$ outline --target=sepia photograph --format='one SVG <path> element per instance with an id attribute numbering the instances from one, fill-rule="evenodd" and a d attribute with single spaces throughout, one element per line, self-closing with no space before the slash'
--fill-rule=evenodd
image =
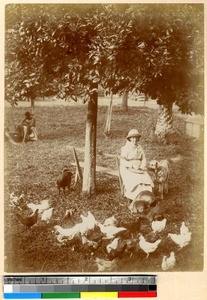
<path id="1" fill-rule="evenodd" d="M 14 3 L 5 5 L 4 91 L 4 271 L 10 273 L 78 273 L 203 272 L 204 265 L 204 3 L 87 3 L 81 4 L 35 3 Z"/>

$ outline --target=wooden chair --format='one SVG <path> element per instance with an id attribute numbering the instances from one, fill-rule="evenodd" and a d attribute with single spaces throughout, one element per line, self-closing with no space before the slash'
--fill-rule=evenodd
<path id="1" fill-rule="evenodd" d="M 73 148 L 73 153 L 75 161 L 76 167 L 75 180 L 74 187 L 78 182 L 79 180 L 82 184 L 82 181 L 83 177 L 81 168 L 79 162 L 76 152 L 75 148 L 73 146 L 72 150 Z"/>
<path id="2" fill-rule="evenodd" d="M 118 170 L 119 180 L 120 187 L 121 191 L 121 195 L 124 195 L 124 190 L 123 181 L 121 177 L 120 170 L 120 160 L 118 156 L 114 157 L 116 158 L 116 162 Z"/>

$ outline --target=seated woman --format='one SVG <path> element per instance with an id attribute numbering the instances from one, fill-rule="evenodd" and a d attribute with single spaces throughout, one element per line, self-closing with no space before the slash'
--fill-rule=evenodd
<path id="1" fill-rule="evenodd" d="M 149 175 L 146 170 L 146 160 L 143 148 L 138 144 L 139 138 L 140 140 L 141 135 L 135 128 L 129 131 L 127 137 L 127 141 L 125 145 L 121 150 L 120 167 L 120 175 L 123 182 L 123 186 L 124 196 L 129 199 L 134 200 L 138 199 L 138 195 L 143 191 L 148 191 L 152 192 L 154 185 Z"/>
<path id="2" fill-rule="evenodd" d="M 33 114 L 29 114 L 31 113 L 27 111 L 25 114 L 25 118 L 21 121 L 17 128 L 17 132 L 22 135 L 22 142 L 25 142 L 31 140 L 33 141 L 38 139 L 37 134 L 36 127 L 36 121 Z"/>

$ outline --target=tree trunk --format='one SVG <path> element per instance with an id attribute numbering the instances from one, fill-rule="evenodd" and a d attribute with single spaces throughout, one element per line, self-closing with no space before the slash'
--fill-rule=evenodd
<path id="1" fill-rule="evenodd" d="M 85 147 L 84 168 L 83 179 L 82 192 L 87 195 L 90 195 L 95 192 L 96 184 L 95 186 L 96 172 L 96 139 L 97 125 L 98 97 L 98 93 L 96 90 L 91 96 L 88 102 L 87 117 L 86 124 Z M 93 83 L 91 86 L 91 90 L 94 89 L 98 89 L 98 84 Z"/>
<path id="2" fill-rule="evenodd" d="M 160 142 L 164 142 L 165 140 L 166 135 L 170 133 L 172 129 L 172 108 L 173 104 L 167 105 L 169 106 L 160 105 L 159 109 L 159 113 L 157 123 L 154 132 L 157 138 Z"/>
<path id="3" fill-rule="evenodd" d="M 36 99 L 32 97 L 30 98 L 31 104 L 31 109 L 32 113 L 34 113 L 34 109 L 35 105 L 34 106 L 35 100 Z"/>
<path id="4" fill-rule="evenodd" d="M 110 133 L 111 123 L 112 114 L 113 102 L 113 93 L 111 93 L 111 96 L 109 105 L 108 110 L 106 123 L 105 130 L 104 132 L 107 137 Z"/>
<path id="5" fill-rule="evenodd" d="M 147 100 L 148 102 L 149 96 L 145 94 L 144 97 L 144 108 L 146 105 Z"/>
<path id="6" fill-rule="evenodd" d="M 126 91 L 123 93 L 122 104 L 122 109 L 123 111 L 127 111 L 128 109 L 128 99 L 129 93 L 130 92 Z"/>

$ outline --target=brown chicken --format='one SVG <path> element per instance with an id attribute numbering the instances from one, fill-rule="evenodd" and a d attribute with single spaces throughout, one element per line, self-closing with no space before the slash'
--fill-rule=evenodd
<path id="1" fill-rule="evenodd" d="M 17 216 L 20 222 L 24 225 L 28 227 L 30 227 L 37 223 L 38 218 L 38 214 L 39 210 L 37 209 L 36 208 L 35 213 L 34 211 L 31 215 L 23 217 L 21 214 L 17 213 Z"/>

